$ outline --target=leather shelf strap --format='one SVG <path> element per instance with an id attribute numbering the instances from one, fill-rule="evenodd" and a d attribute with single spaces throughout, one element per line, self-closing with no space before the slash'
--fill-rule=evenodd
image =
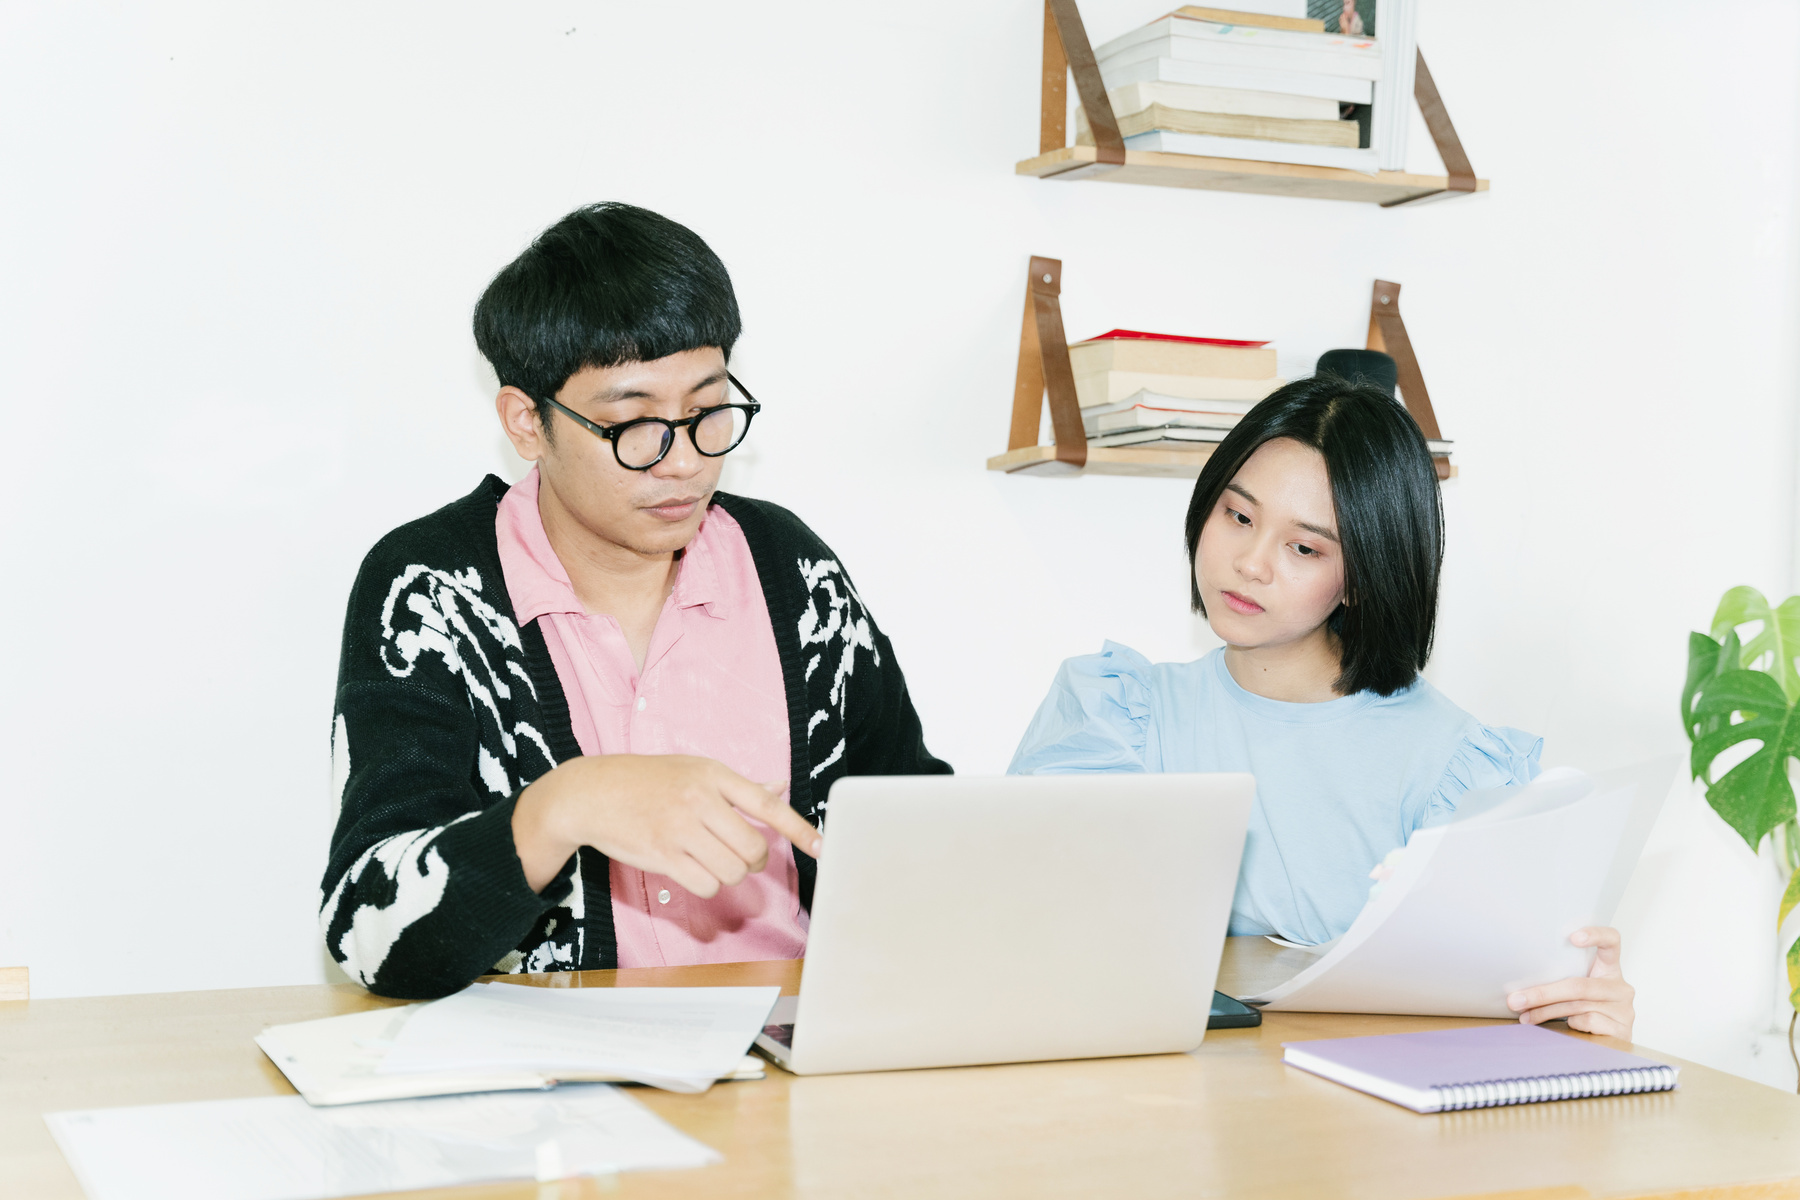
<path id="1" fill-rule="evenodd" d="M 1075 0 L 1045 0 L 1045 26 L 1041 105 L 1040 153 L 1061 149 L 1066 145 L 1066 86 L 1064 69 L 1073 74 L 1077 92 L 1095 141 L 1096 159 L 1093 164 L 1074 163 L 1069 171 L 1056 173 L 1058 177 L 1073 178 L 1109 171 L 1125 164 L 1126 150 Z"/>
<path id="2" fill-rule="evenodd" d="M 1036 256 L 1031 259 L 1024 308 L 1009 444 L 1009 450 L 1037 445 L 1044 399 L 1048 397 L 1057 460 L 1077 469 L 1086 466 L 1087 447 L 1060 310 L 1060 260 Z"/>
<path id="3" fill-rule="evenodd" d="M 1441 434 L 1421 371 L 1399 310 L 1400 284 L 1377 279 L 1373 286 L 1367 348 L 1388 353 L 1395 361 L 1401 399 L 1427 439 L 1440 440 Z M 1433 456 L 1439 479 L 1449 478 L 1449 466 L 1447 457 Z"/>
<path id="4" fill-rule="evenodd" d="M 1416 53 L 1415 74 L 1415 98 L 1447 173 L 1447 188 L 1400 200 L 1386 202 L 1381 207 L 1394 207 L 1424 200 L 1452 198 L 1455 194 L 1474 193 L 1477 189 L 1477 178 L 1421 51 Z"/>

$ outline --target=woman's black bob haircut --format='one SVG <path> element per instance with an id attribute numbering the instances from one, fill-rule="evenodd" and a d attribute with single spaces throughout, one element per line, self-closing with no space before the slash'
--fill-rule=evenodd
<path id="1" fill-rule="evenodd" d="M 1443 548 L 1443 515 L 1436 471 L 1420 428 L 1400 404 L 1384 392 L 1330 375 L 1321 375 L 1287 384 L 1254 407 L 1221 442 L 1199 476 L 1186 517 L 1186 550 L 1193 564 L 1204 528 L 1224 490 L 1255 451 L 1266 442 L 1286 437 L 1317 450 L 1323 457 L 1330 482 L 1345 569 L 1345 601 L 1328 617 L 1327 626 L 1340 642 L 1342 671 L 1335 685 L 1342 695 L 1367 690 L 1386 696 L 1411 685 L 1428 660 L 1433 640 Z M 1192 608 L 1205 613 L 1197 581 L 1190 568 Z"/>
<path id="2" fill-rule="evenodd" d="M 556 222 L 492 280 L 475 307 L 473 325 L 477 346 L 493 367 L 502 385 L 518 387 L 535 401 L 545 429 L 550 427 L 547 403 L 579 369 L 655 360 L 687 350 L 716 346 L 728 357 L 741 332 L 740 313 L 727 269 L 704 241 L 685 226 L 648 210 L 614 201 L 582 207 Z"/>

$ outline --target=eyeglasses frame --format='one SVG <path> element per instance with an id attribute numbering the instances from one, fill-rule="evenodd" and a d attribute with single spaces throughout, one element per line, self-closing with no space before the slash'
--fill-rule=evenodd
<path id="1" fill-rule="evenodd" d="M 546 402 L 597 436 L 611 443 L 616 460 L 623 469 L 638 471 L 649 470 L 662 461 L 674 446 L 677 432 L 685 427 L 697 453 L 705 457 L 722 457 L 738 447 L 747 436 L 751 424 L 762 406 L 735 377 L 727 371 L 727 380 L 750 403 L 714 405 L 686 419 L 672 421 L 657 417 L 641 417 L 604 427 L 588 419 L 551 397 L 545 397 Z M 696 431 L 698 423 L 717 412 L 729 408 L 742 409 L 746 414 L 746 424 L 742 435 L 729 449 L 715 453 L 708 453 L 699 446 Z M 638 466 L 625 463 L 620 455 L 618 438 L 631 428 L 650 423 L 661 424 L 670 431 L 662 450 L 651 462 Z"/>

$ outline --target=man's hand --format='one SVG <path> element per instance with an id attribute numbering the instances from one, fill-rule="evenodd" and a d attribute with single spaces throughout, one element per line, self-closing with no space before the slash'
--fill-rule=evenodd
<path id="1" fill-rule="evenodd" d="M 1589 974 L 1515 992 L 1507 997 L 1508 1008 L 1520 1013 L 1520 1023 L 1535 1024 L 1564 1017 L 1571 1028 L 1593 1034 L 1602 1034 L 1630 1041 L 1635 1015 L 1633 1003 L 1636 990 L 1624 980 L 1620 966 L 1620 933 L 1612 927 L 1586 927 L 1571 934 L 1569 941 L 1576 946 L 1596 946 L 1598 950 Z"/>
<path id="2" fill-rule="evenodd" d="M 785 802 L 786 783 L 761 784 L 745 779 L 715 760 L 685 756 L 602 755 L 577 758 L 561 764 L 526 788 L 517 802 L 512 822 L 515 845 L 529 885 L 536 891 L 545 888 L 579 846 L 588 845 L 621 862 L 647 872 L 669 876 L 697 897 L 708 898 L 766 867 L 768 843 L 763 832 L 749 823 L 747 816 L 766 825 L 814 857 L 822 845 L 819 834 Z"/>

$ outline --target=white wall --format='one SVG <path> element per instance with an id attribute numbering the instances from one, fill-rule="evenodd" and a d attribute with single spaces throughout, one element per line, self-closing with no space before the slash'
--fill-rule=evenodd
<path id="1" fill-rule="evenodd" d="M 1290 372 L 1332 347 L 1361 345 L 1372 278 L 1401 280 L 1408 325 L 1463 474 L 1446 487 L 1452 542 L 1434 681 L 1482 718 L 1543 732 L 1549 761 L 1604 766 L 1683 747 L 1676 714 L 1686 634 L 1736 582 L 1784 595 L 1794 579 L 1796 50 L 1800 11 L 1776 0 L 1711 9 L 1731 53 L 1697 45 L 1687 4 L 1522 4 L 1425 4 L 1420 39 L 1490 195 L 1415 210 L 1014 177 L 1010 164 L 1035 152 L 1040 6 L 1035 1 L 658 5 L 547 0 L 530 6 L 13 3 L 0 8 L 0 391 L 7 409 L 5 782 L 0 788 L 0 963 L 28 962 L 38 996 L 305 982 L 322 972 L 313 917 L 329 824 L 327 746 L 341 607 L 360 554 L 385 530 L 467 491 L 484 472 L 520 474 L 491 417 L 492 380 L 467 331 L 479 288 L 541 228 L 578 203 L 616 197 L 668 212 L 708 238 L 734 273 L 748 329 L 733 365 L 767 408 L 726 485 L 794 506 L 840 551 L 899 648 L 934 747 L 964 772 L 999 772 L 1059 659 L 1115 637 L 1159 658 L 1193 658 L 1213 641 L 1185 608 L 1181 481 L 1004 478 L 981 467 L 1005 442 L 1026 256 L 1061 256 L 1070 336 L 1121 326 L 1274 339 Z M 1638 974 L 1674 998 L 1681 948 L 1724 920 L 1693 903 L 1659 921 L 1666 946 Z M 1096 43 L 1163 11 L 1140 0 L 1089 0 L 1082 7 Z"/>

